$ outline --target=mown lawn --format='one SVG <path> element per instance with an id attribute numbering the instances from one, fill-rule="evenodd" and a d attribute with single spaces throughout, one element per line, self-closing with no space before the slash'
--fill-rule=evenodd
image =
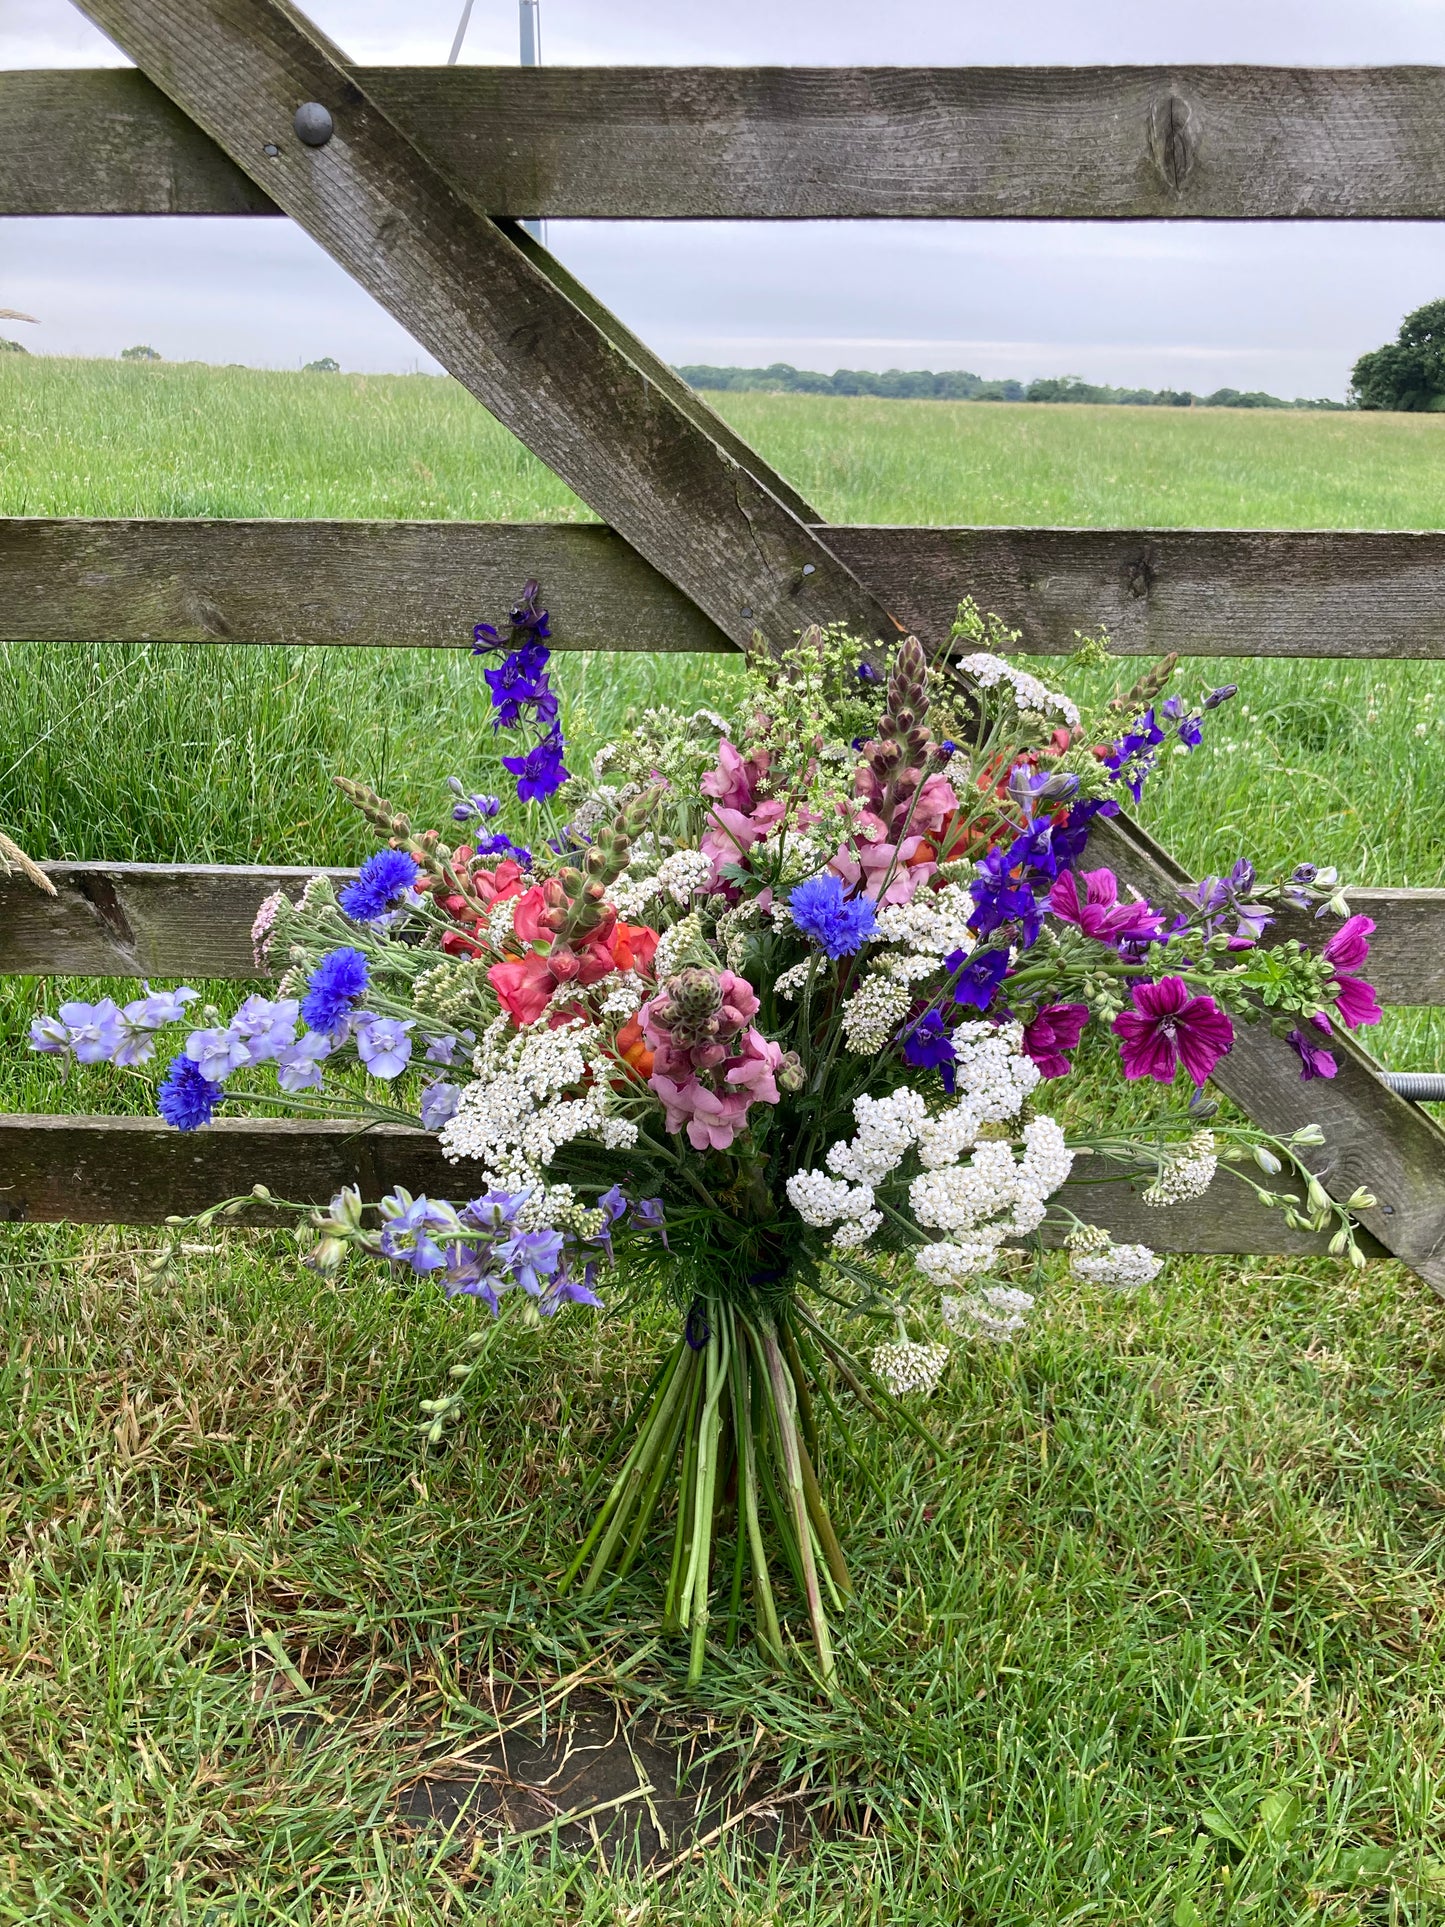
<path id="1" fill-rule="evenodd" d="M 650 1616 L 654 1571 L 581 1617 L 557 1611 L 549 1587 L 575 1545 L 600 1444 L 647 1374 L 665 1315 L 648 1310 L 502 1338 L 463 1425 L 428 1454 L 415 1419 L 461 1352 L 469 1313 L 368 1278 L 321 1290 L 275 1236 L 199 1233 L 163 1278 L 147 1275 L 155 1233 L 3 1228 L 6 1623 L 0 1638 L 0 1921 L 113 1922 L 912 1922 L 1292 1922 L 1426 1919 L 1445 1904 L 1445 1664 L 1441 1652 L 1445 1308 L 1394 1265 L 1179 1262 L 1144 1296 L 1124 1302 L 1053 1286 L 1049 1322 L 1015 1353 L 961 1357 L 927 1412 L 941 1451 L 868 1430 L 856 1464 L 833 1441 L 832 1492 L 860 1583 L 843 1699 L 830 1707 L 722 1652 L 700 1704 L 683 1701 L 677 1655 L 627 1636 Z M 97 646 L 8 649 L 0 728 L 0 820 L 39 854 L 204 861 L 350 859 L 368 847 L 327 783 L 339 766 L 435 813 L 446 774 L 485 778 L 494 752 L 468 657 Z M 735 396 L 728 414 L 839 519 L 1410 527 L 1439 522 L 1445 430 L 1440 419 L 901 404 Z M 449 383 L 38 361 L 0 360 L 0 513 L 546 517 L 580 514 L 575 501 Z M 784 1791 L 818 1796 L 818 1842 L 795 1860 L 759 1861 L 735 1833 L 657 1885 L 600 1862 L 440 1835 L 412 1841 L 394 1815 L 403 1787 L 495 1730 L 494 1704 L 578 1676 L 622 1701 L 707 1721 L 720 1760 L 767 1761 Z M 1438 666 L 1231 665 L 1244 689 L 1205 751 L 1171 769 L 1146 820 L 1190 862 L 1333 860 L 1357 880 L 1437 886 L 1445 875 L 1445 675 Z M 645 700 L 718 698 L 728 664 L 590 657 L 563 665 L 584 754 Z M 6 1104 L 44 1110 L 96 1101 L 22 1055 L 23 1026 L 60 985 L 0 985 Z M 1381 1047 L 1395 1064 L 1442 1061 L 1438 1020 L 1399 1013 Z"/>

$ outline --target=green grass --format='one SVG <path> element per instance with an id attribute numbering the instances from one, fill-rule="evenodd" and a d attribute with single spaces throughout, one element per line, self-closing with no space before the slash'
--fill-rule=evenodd
<path id="1" fill-rule="evenodd" d="M 856 1470 L 832 1442 L 832 1496 L 860 1582 L 844 1699 L 832 1709 L 722 1657 L 703 1701 L 723 1755 L 754 1748 L 791 1785 L 836 1789 L 832 1834 L 796 1864 L 758 1865 L 729 1842 L 657 1889 L 600 1866 L 409 1843 L 390 1815 L 397 1786 L 490 1730 L 498 1682 L 547 1683 L 583 1667 L 624 1702 L 681 1707 L 679 1656 L 664 1650 L 627 1671 L 629 1615 L 650 1612 L 652 1574 L 577 1620 L 549 1602 L 584 1515 L 583 1474 L 650 1361 L 659 1325 L 626 1317 L 502 1339 L 470 1415 L 443 1451 L 423 1454 L 412 1421 L 457 1355 L 468 1313 L 374 1282 L 318 1289 L 278 1238 L 208 1233 L 159 1284 L 143 1274 L 150 1233 L 0 1228 L 6 1619 L 0 1633 L 0 1923 L 556 1922 L 1180 1923 L 1421 1920 L 1439 1913 L 1437 1846 L 1445 1826 L 1445 1667 L 1441 1646 L 1445 1311 L 1394 1265 L 1183 1262 L 1136 1301 L 1055 1292 L 1050 1322 L 1016 1354 L 959 1360 L 929 1409 L 942 1457 L 871 1431 Z M 331 798 L 332 769 L 364 773 L 416 809 L 435 808 L 445 774 L 486 778 L 494 752 L 470 659 L 376 652 L 9 646 L 0 727 L 0 820 L 39 854 L 223 861 L 356 858 L 368 844 Z M 1439 522 L 1445 429 L 1440 419 L 920 405 L 731 396 L 726 411 L 836 519 L 1409 527 Z M 565 491 L 449 383 L 0 359 L 0 513 L 554 517 L 581 513 Z M 1189 677 L 1244 682 L 1202 753 L 1171 768 L 1146 819 L 1190 863 L 1335 861 L 1360 880 L 1434 886 L 1445 879 L 1445 676 L 1437 665 L 1189 665 Z M 584 750 L 642 699 L 716 700 L 729 664 L 595 657 L 562 665 Z M 0 985 L 3 1101 L 18 1109 L 94 1102 L 19 1048 L 30 1010 L 60 985 Z M 1386 1041 L 1394 1063 L 1441 1061 L 1438 1019 L 1399 1013 Z M 276 1642 L 312 1689 L 304 1701 L 274 1660 Z"/>

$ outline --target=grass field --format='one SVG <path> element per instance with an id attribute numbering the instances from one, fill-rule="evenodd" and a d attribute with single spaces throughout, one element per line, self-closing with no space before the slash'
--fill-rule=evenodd
<path id="1" fill-rule="evenodd" d="M 786 1787 L 836 1791 L 829 1832 L 799 1860 L 758 1864 L 734 1836 L 658 1888 L 600 1864 L 452 1839 L 410 1843 L 391 1815 L 398 1786 L 490 1732 L 498 1686 L 532 1693 L 579 1670 L 626 1704 L 683 1708 L 672 1653 L 632 1666 L 618 1630 L 648 1592 L 564 1619 L 547 1592 L 583 1516 L 583 1476 L 622 1401 L 646 1373 L 657 1332 L 595 1321 L 504 1343 L 472 1413 L 445 1450 L 424 1455 L 412 1423 L 458 1353 L 463 1321 L 442 1304 L 366 1284 L 318 1292 L 278 1239 L 212 1233 L 160 1283 L 143 1282 L 147 1234 L 0 1229 L 5 1305 L 2 1515 L 9 1572 L 0 1645 L 0 1923 L 582 1922 L 1175 1923 L 1425 1920 L 1445 1904 L 1445 1662 L 1441 1646 L 1445 1311 L 1394 1265 L 1182 1263 L 1137 1301 L 1055 1295 L 1055 1315 L 1018 1353 L 959 1364 L 929 1410 L 943 1458 L 877 1432 L 833 1478 L 860 1582 L 846 1698 L 829 1709 L 723 1655 L 702 1705 L 718 1753 L 771 1760 Z M 347 767 L 423 808 L 450 772 L 485 779 L 492 752 L 469 658 L 328 651 L 9 646 L 0 726 L 0 819 L 38 854 L 227 861 L 356 858 L 368 845 L 331 799 L 329 771 Z M 1445 495 L 1445 420 L 1425 418 L 888 403 L 724 396 L 728 415 L 838 520 L 1438 527 Z M 571 517 L 579 505 L 449 383 L 54 362 L 0 357 L 0 514 Z M 1146 819 L 1189 862 L 1334 860 L 1359 881 L 1445 882 L 1445 673 L 1439 665 L 1234 664 L 1243 693 L 1204 753 L 1171 769 Z M 580 735 L 594 741 L 649 697 L 704 701 L 732 672 L 714 659 L 566 661 Z M 4 1102 L 18 1109 L 90 1102 L 19 1052 L 28 1015 L 59 986 L 0 985 Z M 1437 1019 L 1397 1014 L 1385 1042 L 1395 1064 L 1442 1061 Z"/>

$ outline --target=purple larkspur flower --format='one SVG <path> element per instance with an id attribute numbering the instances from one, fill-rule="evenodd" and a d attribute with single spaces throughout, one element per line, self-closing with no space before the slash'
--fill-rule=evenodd
<path id="1" fill-rule="evenodd" d="M 638 1228 L 655 1232 L 660 1238 L 664 1249 L 669 1249 L 662 1199 L 658 1198 L 635 1200 L 631 1207 L 631 1221 Z"/>
<path id="2" fill-rule="evenodd" d="M 30 1047 L 34 1051 L 50 1054 L 70 1055 L 71 1050 L 70 1028 L 57 1017 L 42 1013 L 33 1019 L 29 1028 Z"/>
<path id="3" fill-rule="evenodd" d="M 496 1234 L 511 1227 L 520 1211 L 533 1195 L 532 1188 L 528 1187 L 514 1193 L 493 1189 L 468 1203 L 460 1214 L 463 1223 L 477 1230 Z"/>
<path id="4" fill-rule="evenodd" d="M 979 874 L 969 887 L 975 907 L 969 919 L 969 928 L 980 938 L 988 937 L 1006 924 L 1018 923 L 1022 947 L 1029 947 L 1036 941 L 1042 926 L 1042 911 L 1033 889 L 1011 862 L 1012 849 L 994 848 L 979 864 Z"/>
<path id="5" fill-rule="evenodd" d="M 602 1301 L 593 1290 L 597 1268 L 595 1263 L 588 1262 L 580 1279 L 564 1266 L 538 1301 L 538 1310 L 544 1318 L 552 1316 L 567 1303 L 602 1308 Z"/>
<path id="6" fill-rule="evenodd" d="M 445 1081 L 438 1080 L 426 1085 L 421 1095 L 419 1111 L 421 1122 L 424 1128 L 431 1131 L 438 1131 L 456 1112 L 460 1101 L 461 1091 L 460 1087 Z"/>
<path id="7" fill-rule="evenodd" d="M 560 732 L 554 727 L 548 735 L 522 756 L 501 758 L 503 765 L 517 780 L 517 797 L 524 802 L 546 800 L 571 777 L 563 762 L 564 743 Z"/>
<path id="8" fill-rule="evenodd" d="M 184 1054 L 209 1082 L 220 1083 L 252 1060 L 247 1042 L 227 1028 L 213 1027 L 192 1032 L 186 1040 Z"/>
<path id="9" fill-rule="evenodd" d="M 941 1013 L 930 1009 L 905 1035 L 902 1048 L 905 1061 L 915 1068 L 938 1069 L 946 1094 L 953 1095 L 956 1082 L 956 1050 L 946 1031 Z"/>
<path id="10" fill-rule="evenodd" d="M 477 839 L 475 849 L 477 856 L 491 856 L 498 855 L 512 858 L 524 871 L 531 871 L 534 856 L 529 848 L 515 844 L 505 832 L 497 832 L 489 836 Z"/>
<path id="11" fill-rule="evenodd" d="M 454 1064 L 457 1050 L 461 1041 L 460 1036 L 448 1034 L 429 1040 L 425 1054 L 425 1061 L 449 1068 Z"/>
<path id="12" fill-rule="evenodd" d="M 380 1239 L 380 1248 L 383 1254 L 394 1261 L 406 1264 L 420 1274 L 442 1269 L 446 1263 L 444 1252 L 433 1234 L 456 1230 L 456 1214 L 445 1203 L 434 1203 L 423 1194 L 413 1199 L 403 1192 L 382 1200 L 380 1208 L 385 1221 Z"/>
<path id="13" fill-rule="evenodd" d="M 563 1235 L 550 1227 L 527 1232 L 515 1232 L 497 1251 L 498 1260 L 505 1265 L 516 1283 L 532 1297 L 541 1297 L 547 1282 L 554 1276 L 562 1260 Z"/>
<path id="14" fill-rule="evenodd" d="M 1011 797 L 1030 819 L 1038 810 L 1051 810 L 1072 799 L 1079 790 L 1079 778 L 1073 774 L 1034 770 L 1027 763 L 1019 762 L 1011 768 L 1007 786 Z"/>
<path id="15" fill-rule="evenodd" d="M 204 1076 L 195 1062 L 182 1053 L 174 1058 L 157 1094 L 157 1106 L 160 1116 L 169 1124 L 180 1131 L 189 1132 L 208 1124 L 226 1095 L 219 1084 Z"/>
<path id="16" fill-rule="evenodd" d="M 68 1001 L 59 1006 L 58 1017 L 67 1028 L 70 1047 L 77 1061 L 84 1064 L 93 1064 L 109 1060 L 120 1040 L 122 1014 L 112 998 L 106 997 L 93 1004 L 80 1001 Z"/>
<path id="17" fill-rule="evenodd" d="M 991 1002 L 1007 971 L 1008 959 L 1006 949 L 997 948 L 977 953 L 969 959 L 962 950 L 951 953 L 944 961 L 949 974 L 958 973 L 952 992 L 954 1002 L 985 1010 Z"/>
<path id="18" fill-rule="evenodd" d="M 612 1242 L 612 1228 L 625 1214 L 629 1207 L 629 1202 L 619 1183 L 615 1183 L 610 1189 L 599 1196 L 597 1203 L 598 1208 L 603 1214 L 603 1224 L 588 1241 L 603 1247 L 609 1263 L 615 1263 Z"/>
<path id="19" fill-rule="evenodd" d="M 249 1063 L 259 1063 L 272 1058 L 295 1042 L 299 1003 L 295 998 L 272 1000 L 253 994 L 243 1002 L 231 1019 L 229 1031 L 247 1045 Z"/>
<path id="20" fill-rule="evenodd" d="M 370 1075 L 384 1081 L 394 1080 L 406 1067 L 412 1054 L 412 1042 L 409 1033 L 416 1019 L 400 1020 L 392 1017 L 367 1013 L 356 1020 L 353 1033 L 359 1057 Z"/>
<path id="21" fill-rule="evenodd" d="M 539 642 L 530 642 L 506 656 L 499 667 L 482 672 L 491 692 L 494 729 L 514 729 L 527 715 L 538 727 L 548 728 L 559 714 L 558 698 L 550 686 L 548 671 L 550 652 Z"/>
<path id="22" fill-rule="evenodd" d="M 321 1063 L 334 1049 L 333 1039 L 323 1033 L 308 1031 L 295 1043 L 279 1048 L 274 1054 L 278 1084 L 283 1091 L 293 1093 L 321 1087 L 323 1080 Z"/>

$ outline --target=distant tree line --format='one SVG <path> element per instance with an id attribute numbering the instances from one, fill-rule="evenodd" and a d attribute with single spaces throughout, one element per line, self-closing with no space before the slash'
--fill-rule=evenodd
<path id="1" fill-rule="evenodd" d="M 1132 406 L 1303 409 L 1339 409 L 1346 405 L 1326 399 L 1286 400 L 1263 392 L 1221 388 L 1206 396 L 1186 390 L 1127 388 L 1091 383 L 1074 376 L 1037 379 L 1026 384 L 1016 380 L 987 380 L 969 371 L 890 370 L 883 372 L 840 369 L 829 375 L 777 363 L 763 369 L 684 364 L 676 370 L 694 389 L 973 401 L 1096 403 Z"/>
<path id="2" fill-rule="evenodd" d="M 1396 340 L 1358 358 L 1351 375 L 1351 399 L 1361 409 L 1409 412 L 1445 412 L 1445 300 L 1435 300 L 1410 313 L 1401 324 Z"/>

